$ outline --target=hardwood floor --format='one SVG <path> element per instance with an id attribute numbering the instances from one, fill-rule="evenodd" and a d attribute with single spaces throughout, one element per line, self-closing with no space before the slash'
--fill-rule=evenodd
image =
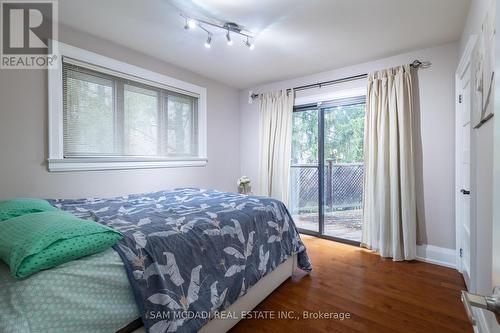
<path id="1" fill-rule="evenodd" d="M 460 299 L 460 290 L 465 288 L 461 275 L 456 270 L 421 262 L 394 262 L 389 259 L 383 259 L 378 256 L 360 248 L 313 237 L 302 235 L 313 265 L 313 272 L 309 275 L 298 271 L 262 302 L 255 310 L 270 311 L 294 311 L 296 316 L 300 318 L 303 311 L 342 312 L 349 312 L 352 318 L 343 320 L 323 319 L 244 319 L 233 328 L 231 332 L 382 332 L 419 332 L 473 332 Z"/>

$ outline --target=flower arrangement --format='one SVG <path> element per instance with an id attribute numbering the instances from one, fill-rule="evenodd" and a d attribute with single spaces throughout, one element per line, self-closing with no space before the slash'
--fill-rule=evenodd
<path id="1" fill-rule="evenodd" d="M 243 176 L 238 179 L 237 184 L 238 188 L 238 192 L 241 194 L 250 194 L 251 192 L 251 183 L 250 179 L 246 176 Z"/>

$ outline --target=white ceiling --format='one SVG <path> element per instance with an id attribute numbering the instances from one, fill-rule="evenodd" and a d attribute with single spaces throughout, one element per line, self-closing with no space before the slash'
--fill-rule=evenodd
<path id="1" fill-rule="evenodd" d="M 59 2 L 60 19 L 63 24 L 131 48 L 189 70 L 238 88 L 245 88 L 258 84 L 310 74 L 371 60 L 411 50 L 459 40 L 465 22 L 470 0 L 238 0 L 147 0 L 65 0 Z M 184 31 L 184 19 L 179 15 L 181 11 L 199 18 L 233 21 L 244 26 L 256 34 L 254 51 L 247 49 L 237 37 L 233 37 L 234 45 L 226 46 L 223 32 L 212 29 L 214 36 L 211 50 L 202 46 L 207 36 L 202 30 Z"/>

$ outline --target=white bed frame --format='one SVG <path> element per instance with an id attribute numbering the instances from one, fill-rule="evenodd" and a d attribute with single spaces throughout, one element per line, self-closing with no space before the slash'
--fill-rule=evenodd
<path id="1" fill-rule="evenodd" d="M 269 295 L 286 280 L 292 275 L 296 266 L 297 258 L 296 254 L 289 258 L 270 273 L 266 275 L 247 291 L 245 295 L 237 299 L 238 300 L 225 311 L 238 314 L 237 318 L 217 319 L 213 319 L 210 321 L 197 332 L 201 333 L 217 333 L 226 332 L 239 322 L 241 319 L 239 314 L 244 311 L 250 311 L 253 309 Z M 145 333 L 144 326 L 132 332 L 135 333 Z"/>

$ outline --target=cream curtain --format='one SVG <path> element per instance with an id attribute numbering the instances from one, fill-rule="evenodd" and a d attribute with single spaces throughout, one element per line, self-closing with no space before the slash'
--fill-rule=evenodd
<path id="1" fill-rule="evenodd" d="M 260 194 L 272 197 L 282 201 L 287 205 L 289 194 L 289 179 L 291 151 L 292 118 L 294 99 L 293 91 L 289 92 L 283 90 L 281 91 L 262 94 L 260 100 L 260 133 L 259 186 Z"/>
<path id="2" fill-rule="evenodd" d="M 412 95 L 411 72 L 410 65 L 398 67 L 371 73 L 368 78 L 364 149 L 365 169 L 365 185 L 364 196 L 362 245 L 379 253 L 383 257 L 391 257 L 395 260 L 411 260 L 416 258 L 416 204 L 415 179 L 412 134 Z"/>

